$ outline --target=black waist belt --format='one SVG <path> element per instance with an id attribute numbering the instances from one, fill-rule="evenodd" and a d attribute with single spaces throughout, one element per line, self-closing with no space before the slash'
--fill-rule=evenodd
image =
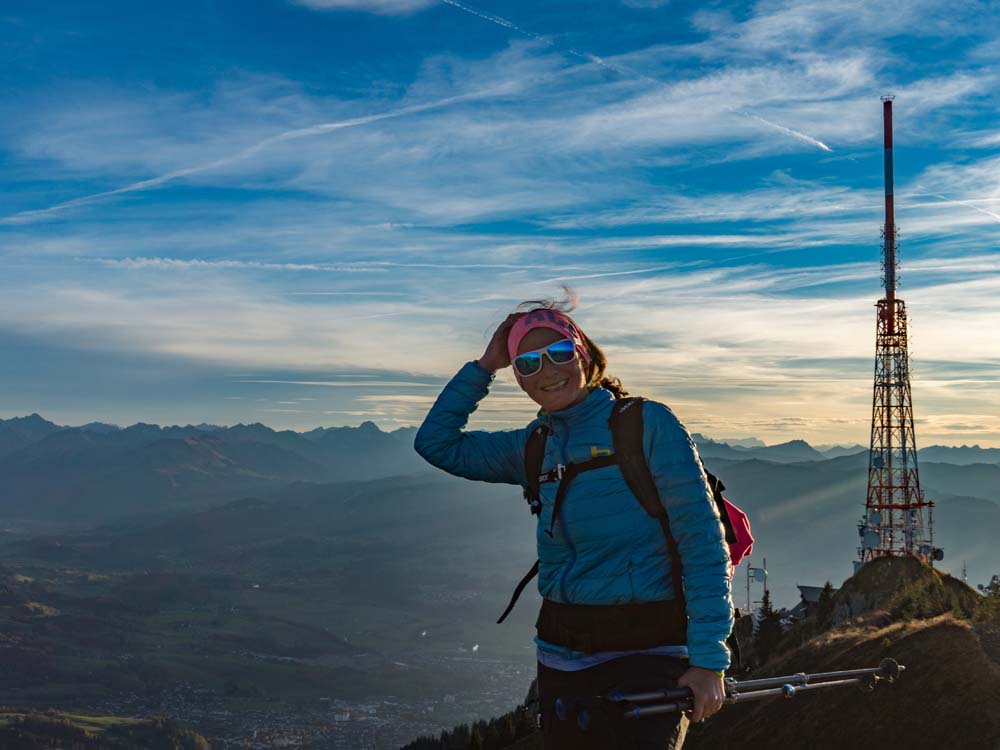
<path id="1" fill-rule="evenodd" d="M 588 605 L 559 603 L 544 599 L 536 624 L 538 637 L 549 643 L 585 653 L 644 649 L 668 645 L 686 645 L 687 618 L 684 605 L 671 600 L 654 602 L 613 605 Z"/>

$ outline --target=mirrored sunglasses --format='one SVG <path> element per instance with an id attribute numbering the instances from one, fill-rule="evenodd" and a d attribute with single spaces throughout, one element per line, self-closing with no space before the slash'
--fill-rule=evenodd
<path id="1" fill-rule="evenodd" d="M 513 365 L 520 376 L 527 377 L 537 374 L 542 368 L 542 358 L 543 352 L 553 364 L 565 364 L 574 360 L 577 355 L 576 348 L 572 339 L 563 339 L 541 349 L 523 353 L 514 358 Z"/>

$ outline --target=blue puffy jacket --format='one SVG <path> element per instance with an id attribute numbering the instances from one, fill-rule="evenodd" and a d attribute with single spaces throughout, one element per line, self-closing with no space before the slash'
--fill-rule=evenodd
<path id="1" fill-rule="evenodd" d="M 557 483 L 541 484 L 542 509 L 537 530 L 539 568 L 538 587 L 542 596 L 557 602 L 601 605 L 673 599 L 669 553 L 658 522 L 649 516 L 628 488 L 617 465 L 578 474 L 568 489 L 551 538 L 545 532 L 550 524 Z M 668 407 L 650 400 L 644 403 L 644 444 L 647 460 L 669 518 L 683 566 L 688 624 L 688 651 L 691 665 L 718 671 L 729 667 L 729 652 L 725 644 L 733 625 L 728 548 L 715 504 L 690 435 Z M 561 463 L 581 462 L 613 447 L 608 422 L 615 396 L 605 389 L 596 387 L 585 400 L 555 413 L 539 412 L 539 418 L 521 430 L 489 432 L 464 430 L 469 416 L 487 394 L 494 375 L 469 361 L 445 387 L 416 434 L 415 449 L 428 462 L 452 474 L 474 480 L 525 485 L 524 450 L 528 434 L 541 421 L 550 427 L 542 469 L 546 472 Z"/>

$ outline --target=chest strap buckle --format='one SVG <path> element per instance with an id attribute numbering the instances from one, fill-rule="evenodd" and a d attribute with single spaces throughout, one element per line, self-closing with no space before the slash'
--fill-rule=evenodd
<path id="1" fill-rule="evenodd" d="M 567 469 L 567 466 L 560 463 L 553 469 L 540 475 L 539 480 L 540 484 L 549 482 L 562 481 L 562 480 Z"/>

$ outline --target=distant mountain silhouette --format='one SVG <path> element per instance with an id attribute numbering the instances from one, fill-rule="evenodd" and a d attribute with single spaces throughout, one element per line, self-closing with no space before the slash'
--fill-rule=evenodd
<path id="1" fill-rule="evenodd" d="M 868 446 L 859 444 L 848 446 L 839 445 L 814 447 L 801 440 L 795 440 L 780 444 L 767 446 L 755 438 L 741 439 L 738 443 L 712 439 L 695 432 L 693 436 L 702 458 L 741 458 L 755 457 L 783 463 L 829 459 L 863 453 L 867 454 Z M 982 448 L 978 445 L 957 447 L 934 445 L 918 450 L 918 460 L 961 465 L 982 464 L 1000 464 L 1000 448 Z"/>
<path id="2" fill-rule="evenodd" d="M 854 455 L 862 452 L 867 453 L 870 447 L 857 444 L 850 446 L 844 446 L 840 445 L 830 446 L 816 446 L 816 450 L 823 454 L 826 458 L 836 458 L 848 455 Z"/>
<path id="3" fill-rule="evenodd" d="M 784 443 L 768 446 L 758 446 L 750 447 L 730 445 L 710 439 L 699 433 L 692 434 L 698 449 L 699 453 L 703 459 L 714 459 L 718 458 L 738 460 L 752 458 L 758 458 L 779 463 L 790 463 L 822 460 L 827 457 L 802 440 L 795 440 Z"/>
<path id="4" fill-rule="evenodd" d="M 699 454 L 702 459 L 713 459 L 718 458 L 739 460 L 748 458 L 750 449 L 739 447 L 735 447 L 722 442 L 718 442 L 699 433 L 693 433 L 692 437 L 698 449 Z"/>
<path id="5" fill-rule="evenodd" d="M 793 440 L 784 443 L 758 448 L 750 449 L 748 452 L 757 457 L 780 462 L 792 462 L 824 460 L 826 457 L 814 449 L 803 440 Z"/>
<path id="6" fill-rule="evenodd" d="M 766 446 L 765 442 L 756 437 L 738 438 L 728 438 L 724 437 L 714 439 L 718 442 L 727 444 L 733 447 L 751 448 L 764 447 Z"/>
<path id="7" fill-rule="evenodd" d="M 161 426 L 139 423 L 123 429 L 99 423 L 76 427 L 61 427 L 36 416 L 0 421 L 0 510 L 7 518 L 35 518 L 101 522 L 122 516 L 159 512 L 170 508 L 214 505 L 248 494 L 267 493 L 292 481 L 325 482 L 356 479 L 363 480 L 429 470 L 412 448 L 413 427 L 385 433 L 370 421 L 356 427 L 328 428 L 303 435 L 292 431 L 276 431 L 260 423 L 222 428 L 211 426 Z"/>
<path id="8" fill-rule="evenodd" d="M 982 448 L 977 445 L 971 446 L 951 447 L 947 446 L 936 445 L 918 450 L 918 459 L 960 465 L 966 465 L 976 463 L 983 463 L 1000 464 L 1000 449 L 992 448 Z"/>
<path id="9" fill-rule="evenodd" d="M 86 424 L 81 425 L 79 429 L 90 432 L 108 433 L 112 432 L 116 432 L 123 429 L 117 425 L 99 422 L 91 422 Z"/>
<path id="10" fill-rule="evenodd" d="M 62 428 L 34 413 L 29 416 L 0 421 L 0 456 L 41 440 L 50 434 Z"/>

